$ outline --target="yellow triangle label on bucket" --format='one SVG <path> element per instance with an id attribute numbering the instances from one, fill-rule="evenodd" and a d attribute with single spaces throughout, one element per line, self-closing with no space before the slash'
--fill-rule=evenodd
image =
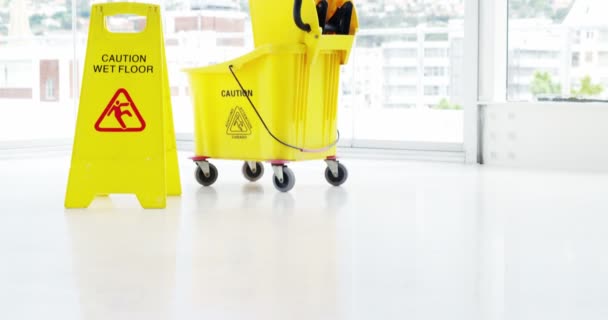
<path id="1" fill-rule="evenodd" d="M 240 107 L 236 107 L 232 109 L 227 122 L 227 133 L 230 135 L 250 135 L 252 126 L 248 119 L 244 110 Z"/>

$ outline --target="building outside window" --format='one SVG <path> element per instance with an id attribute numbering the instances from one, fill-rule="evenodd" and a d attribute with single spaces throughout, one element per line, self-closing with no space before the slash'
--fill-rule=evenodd
<path id="1" fill-rule="evenodd" d="M 507 95 L 509 100 L 518 101 L 552 100 L 559 101 L 565 98 L 590 99 L 608 99 L 608 93 L 602 80 L 608 78 L 608 69 L 604 67 L 607 63 L 604 52 L 608 52 L 608 23 L 605 17 L 608 7 L 608 1 L 598 0 L 538 0 L 533 3 L 525 0 L 509 0 L 509 17 L 508 80 Z"/>
<path id="2" fill-rule="evenodd" d="M 354 139 L 430 143 L 463 143 L 463 80 L 463 55 L 462 45 L 464 38 L 464 0 L 430 1 L 409 1 L 395 0 L 385 1 L 363 0 L 357 2 L 360 22 L 360 30 L 351 58 L 351 64 L 345 67 L 351 81 L 362 84 L 363 79 L 379 75 L 378 79 L 372 81 L 372 87 L 363 88 L 359 95 L 344 95 L 348 101 L 366 101 L 362 98 L 367 95 L 373 100 L 370 108 L 353 109 Z M 370 52 L 379 52 L 376 59 L 370 59 Z M 366 70 L 363 66 L 368 66 L 379 71 Z"/>
<path id="3" fill-rule="evenodd" d="M 47 100 L 55 100 L 57 97 L 57 95 L 55 87 L 55 81 L 52 79 L 47 79 L 45 86 L 46 90 L 45 91 L 45 96 Z"/>
<path id="4" fill-rule="evenodd" d="M 425 86 L 424 89 L 424 94 L 427 96 L 436 96 L 440 95 L 440 87 L 438 86 Z"/>
<path id="5" fill-rule="evenodd" d="M 444 48 L 425 48 L 424 51 L 424 57 L 427 58 L 436 58 L 447 57 L 448 55 L 448 49 Z"/>
<path id="6" fill-rule="evenodd" d="M 427 77 L 442 77 L 446 75 L 446 68 L 442 67 L 425 67 L 424 72 L 424 76 Z"/>
<path id="7" fill-rule="evenodd" d="M 601 43 L 608 43 L 608 29 L 601 29 L 600 31 L 599 29 L 598 41 Z"/>
<path id="8" fill-rule="evenodd" d="M 423 1 L 407 2 L 400 0 L 361 0 L 356 3 L 361 26 L 348 65 L 343 67 L 339 98 L 339 126 L 343 137 L 347 139 L 463 144 L 462 84 L 461 77 L 464 73 L 462 66 L 463 50 L 452 50 L 462 46 L 464 36 L 464 0 Z M 0 0 L 10 8 L 0 13 L 0 103 L 5 104 L 7 87 L 16 83 L 24 90 L 17 95 L 26 104 L 22 116 L 26 123 L 31 112 L 49 112 L 48 118 L 55 117 L 62 126 L 21 128 L 13 133 L 14 138 L 30 138 L 36 136 L 48 136 L 48 132 L 56 131 L 58 137 L 69 138 L 73 132 L 74 116 L 78 101 L 87 39 L 90 5 L 100 1 L 74 0 L 77 8 L 76 21 L 72 21 L 71 1 L 44 0 L 36 1 Z M 163 9 L 163 18 L 166 54 L 173 102 L 175 127 L 180 139 L 192 139 L 193 131 L 192 110 L 189 85 L 182 68 L 208 65 L 226 61 L 253 50 L 253 39 L 247 1 L 233 0 L 192 1 L 188 0 L 157 0 Z M 45 61 L 57 61 L 57 72 L 48 78 L 41 69 L 49 67 Z M 138 21 L 126 19 L 127 26 L 138 26 Z M 436 87 L 430 95 L 425 94 L 425 86 Z M 28 67 L 13 64 L 16 59 L 27 63 Z M 393 120 L 396 125 L 386 125 Z"/>
<path id="9" fill-rule="evenodd" d="M 0 66 L 0 106 L 3 110 L 4 117 L 0 118 L 0 142 L 6 141 L 57 140 L 66 141 L 73 136 L 75 121 L 75 100 L 70 94 L 70 81 L 76 82 L 70 76 L 69 61 L 74 59 L 74 50 L 75 46 L 70 1 L 60 1 L 0 0 Z M 89 1 L 74 0 L 78 6 L 77 25 L 83 27 L 87 19 Z"/>
<path id="10" fill-rule="evenodd" d="M 10 61 L 0 61 L 0 87 L 7 88 L 18 88 L 31 87 L 32 66 L 30 61 L 16 60 Z"/>
<path id="11" fill-rule="evenodd" d="M 574 67 L 579 67 L 580 65 L 580 53 L 578 52 L 573 52 L 572 55 L 572 61 L 571 66 Z"/>
<path id="12" fill-rule="evenodd" d="M 598 52 L 598 65 L 601 67 L 608 67 L 608 51 L 600 51 L 602 52 Z"/>
<path id="13" fill-rule="evenodd" d="M 3 60 L 0 57 L 0 101 L 3 99 L 31 99 L 33 86 L 32 77 L 32 65 L 31 61 L 23 60 Z"/>

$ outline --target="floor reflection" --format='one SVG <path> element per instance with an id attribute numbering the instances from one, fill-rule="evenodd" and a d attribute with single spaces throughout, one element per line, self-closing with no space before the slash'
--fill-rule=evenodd
<path id="1" fill-rule="evenodd" d="M 176 259 L 176 246 L 179 227 L 180 207 L 179 200 L 170 199 L 166 210 L 129 211 L 104 209 L 107 199 L 103 199 L 99 206 L 83 212 L 75 213 L 68 211 L 65 217 L 72 249 L 73 271 L 78 292 L 82 319 L 172 319 L 175 287 Z"/>
<path id="2" fill-rule="evenodd" d="M 205 208 L 212 209 L 217 206 L 218 196 L 216 189 L 212 186 L 208 187 L 199 187 L 196 191 L 196 208 Z"/>
<path id="3" fill-rule="evenodd" d="M 325 194 L 325 201 L 326 209 L 332 210 L 336 210 L 344 207 L 348 202 L 348 194 L 347 190 L 341 187 L 327 187 Z"/>
<path id="4" fill-rule="evenodd" d="M 228 210 L 222 210 L 220 218 L 197 217 L 189 227 L 194 230 L 190 241 L 192 257 L 190 294 L 185 294 L 191 313 L 204 317 L 218 319 L 337 319 L 337 308 L 336 297 L 339 284 L 337 278 L 336 225 L 334 220 L 317 211 L 308 211 L 297 206 L 297 195 L 275 191 L 267 193 L 263 185 L 247 184 L 241 188 L 241 206 Z"/>

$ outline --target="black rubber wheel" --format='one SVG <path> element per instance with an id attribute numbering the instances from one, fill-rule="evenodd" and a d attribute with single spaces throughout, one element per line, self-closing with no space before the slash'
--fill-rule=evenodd
<path id="1" fill-rule="evenodd" d="M 283 181 L 281 182 L 276 175 L 273 174 L 273 183 L 276 189 L 282 192 L 287 192 L 291 190 L 294 186 L 295 184 L 295 176 L 291 169 L 285 166 L 282 167 L 283 173 Z"/>
<path id="2" fill-rule="evenodd" d="M 348 172 L 345 166 L 340 163 L 338 163 L 338 175 L 336 178 L 332 173 L 328 166 L 325 171 L 325 177 L 328 183 L 329 183 L 334 186 L 339 186 L 341 185 L 347 180 L 348 176 Z"/>
<path id="3" fill-rule="evenodd" d="M 198 183 L 202 185 L 203 186 L 209 186 L 216 182 L 218 176 L 218 172 L 216 167 L 213 164 L 209 163 L 209 176 L 205 176 L 201 168 L 197 165 L 195 172 L 195 177 Z"/>
<path id="4" fill-rule="evenodd" d="M 256 162 L 256 172 L 254 173 L 250 168 L 247 162 L 244 162 L 242 168 L 242 172 L 245 178 L 250 181 L 254 182 L 258 180 L 263 176 L 264 172 L 264 167 L 262 163 L 260 162 Z"/>

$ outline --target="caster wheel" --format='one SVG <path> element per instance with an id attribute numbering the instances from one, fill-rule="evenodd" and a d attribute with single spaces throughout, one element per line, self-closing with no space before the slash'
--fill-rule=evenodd
<path id="1" fill-rule="evenodd" d="M 202 185 L 203 186 L 209 186 L 213 184 L 217 180 L 218 174 L 217 168 L 213 165 L 214 164 L 209 163 L 209 175 L 207 176 L 203 173 L 202 169 L 197 165 L 195 172 L 195 177 L 198 183 Z"/>
<path id="2" fill-rule="evenodd" d="M 250 181 L 254 182 L 258 180 L 263 176 L 264 172 L 264 167 L 262 163 L 260 162 L 255 162 L 256 171 L 254 172 L 252 171 L 247 162 L 245 162 L 242 167 L 242 172 L 245 178 Z"/>
<path id="3" fill-rule="evenodd" d="M 282 169 L 283 177 L 283 181 L 280 181 L 276 175 L 277 174 L 273 175 L 273 183 L 276 189 L 282 192 L 287 192 L 291 190 L 294 186 L 295 184 L 295 176 L 291 169 L 283 165 Z"/>
<path id="4" fill-rule="evenodd" d="M 328 183 L 329 183 L 334 186 L 339 186 L 341 185 L 347 180 L 348 176 L 348 172 L 345 166 L 339 163 L 338 164 L 338 177 L 334 176 L 329 167 L 325 169 L 325 177 Z"/>

